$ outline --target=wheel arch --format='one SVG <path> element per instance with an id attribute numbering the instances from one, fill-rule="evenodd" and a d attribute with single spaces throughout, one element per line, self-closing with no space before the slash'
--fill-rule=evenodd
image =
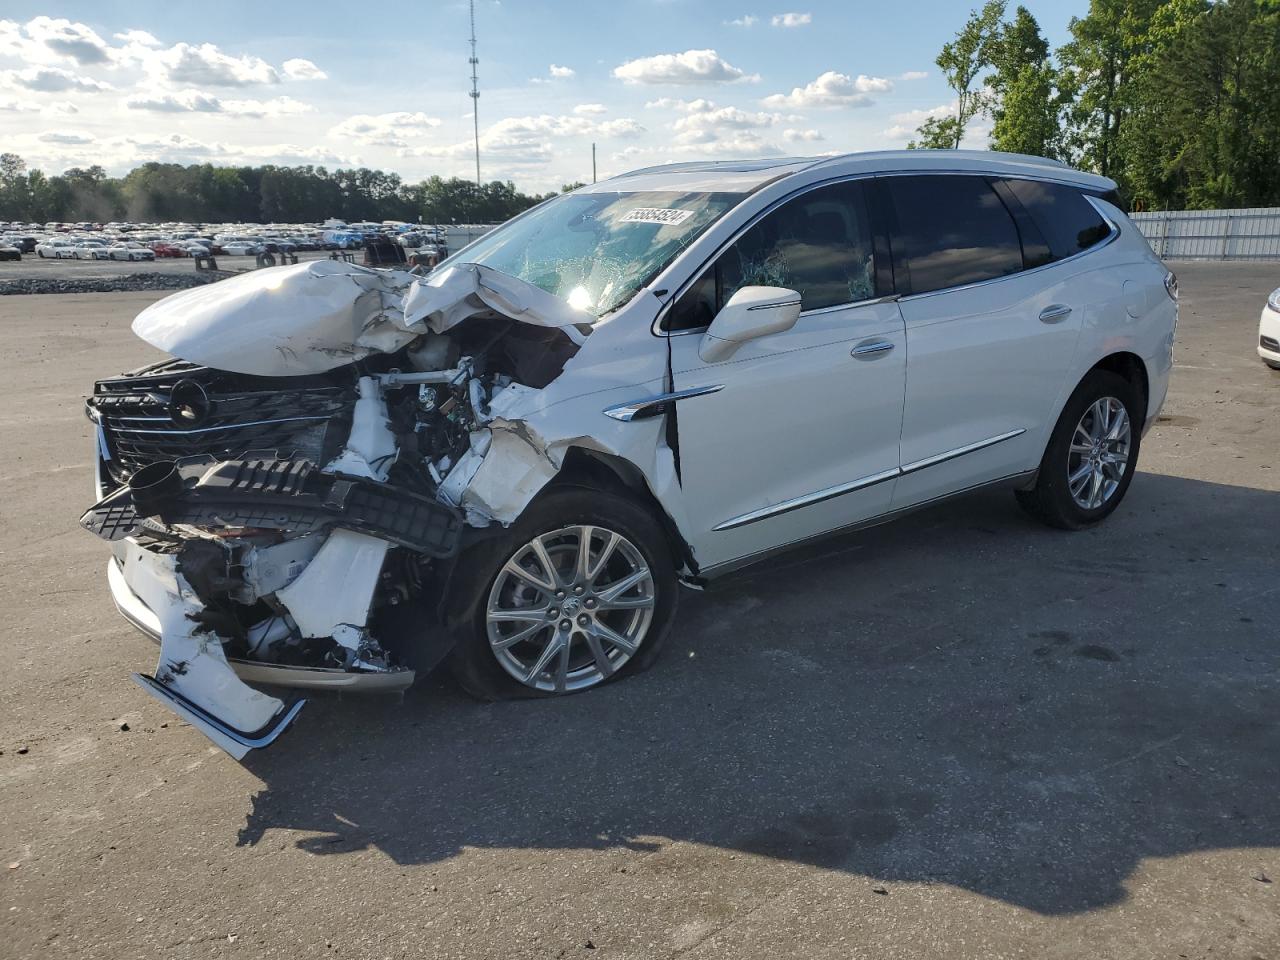
<path id="1" fill-rule="evenodd" d="M 681 535 L 675 522 L 652 491 L 642 471 L 625 458 L 599 450 L 578 446 L 570 446 L 566 451 L 561 469 L 553 481 L 547 485 L 546 490 L 565 485 L 608 490 L 638 502 L 658 520 L 664 531 L 677 569 L 684 567 L 696 574 L 698 569 L 689 544 Z"/>
<path id="2" fill-rule="evenodd" d="M 1072 390 L 1079 386 L 1083 379 L 1095 370 L 1103 370 L 1116 374 L 1131 384 L 1138 393 L 1141 401 L 1142 421 L 1137 427 L 1144 432 L 1151 413 L 1150 406 L 1150 373 L 1144 360 L 1137 354 L 1128 350 L 1119 350 L 1111 353 L 1101 358 L 1081 376 Z"/>

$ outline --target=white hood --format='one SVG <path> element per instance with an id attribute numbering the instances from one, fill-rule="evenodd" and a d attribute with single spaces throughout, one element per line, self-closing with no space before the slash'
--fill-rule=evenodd
<path id="1" fill-rule="evenodd" d="M 131 329 L 144 341 L 174 357 L 228 371 L 250 375 L 285 376 L 321 373 L 374 354 L 396 351 L 425 331 L 443 332 L 479 312 L 498 312 L 525 323 L 562 328 L 576 344 L 584 341 L 582 330 L 596 318 L 525 282 L 482 266 L 464 263 L 421 279 L 405 271 L 371 269 L 340 261 L 316 260 L 294 265 L 263 269 L 172 295 L 140 312 Z"/>

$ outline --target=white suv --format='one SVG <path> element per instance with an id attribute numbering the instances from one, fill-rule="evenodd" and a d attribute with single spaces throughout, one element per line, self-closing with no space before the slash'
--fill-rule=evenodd
<path id="1" fill-rule="evenodd" d="M 1175 281 L 1112 199 L 1114 183 L 1042 159 L 987 153 L 917 151 L 798 160 L 679 164 L 634 172 L 552 199 L 495 230 L 425 275 L 324 260 L 257 272 L 176 295 L 147 308 L 133 325 L 139 336 L 177 358 L 97 385 L 88 410 L 98 426 L 100 500 L 82 522 L 114 543 L 108 578 L 119 609 L 163 643 L 158 674 L 137 679 L 235 756 L 273 740 L 299 709 L 239 682 L 397 689 L 446 658 L 464 687 L 483 697 L 560 694 L 593 687 L 650 664 L 673 624 L 680 581 L 697 586 L 777 551 L 990 484 L 1008 484 L 1029 512 L 1055 527 L 1078 528 L 1100 521 L 1119 505 L 1134 476 L 1142 436 L 1165 398 L 1177 312 Z"/>

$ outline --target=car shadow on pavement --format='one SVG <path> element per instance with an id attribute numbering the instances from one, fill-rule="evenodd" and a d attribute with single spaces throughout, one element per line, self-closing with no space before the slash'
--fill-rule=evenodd
<path id="1" fill-rule="evenodd" d="M 554 702 L 475 703 L 438 678 L 426 681 L 401 700 L 317 699 L 307 706 L 290 736 L 245 764 L 263 781 L 238 840 L 252 845 L 276 828 L 311 833 L 297 845 L 319 856 L 376 848 L 401 865 L 440 861 L 468 848 L 662 851 L 631 870 L 674 869 L 701 844 L 895 881 L 948 883 L 1047 914 L 1079 912 L 1117 903 L 1139 861 L 1202 850 L 1280 845 L 1280 710 L 1280 651 L 1275 644 L 1275 544 L 1280 494 L 1143 473 L 1118 513 L 1097 529 L 1071 534 L 1044 529 L 1024 518 L 1004 492 L 981 494 L 776 560 L 703 595 L 687 592 L 666 653 L 651 671 L 605 689 Z"/>

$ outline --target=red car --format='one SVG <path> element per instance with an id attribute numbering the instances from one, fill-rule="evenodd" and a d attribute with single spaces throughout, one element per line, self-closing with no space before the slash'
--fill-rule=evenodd
<path id="1" fill-rule="evenodd" d="M 150 244 L 150 247 L 157 257 L 185 257 L 190 256 L 189 251 L 165 241 L 158 241 Z"/>

